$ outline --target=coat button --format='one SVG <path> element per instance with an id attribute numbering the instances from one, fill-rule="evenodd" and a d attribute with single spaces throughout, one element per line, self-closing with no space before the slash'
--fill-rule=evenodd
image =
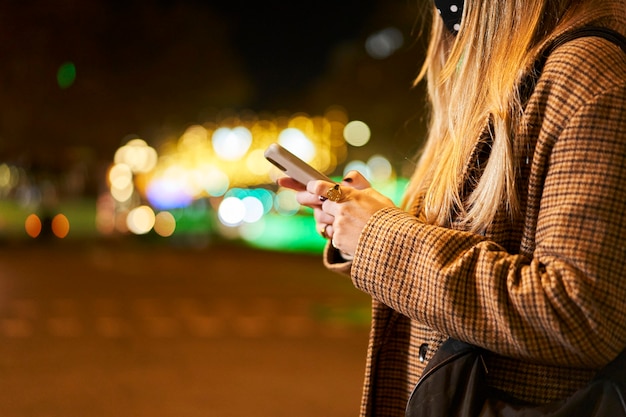
<path id="1" fill-rule="evenodd" d="M 425 362 L 426 358 L 426 353 L 427 355 L 429 345 L 427 343 L 423 343 L 419 348 L 419 360 L 421 363 Z"/>

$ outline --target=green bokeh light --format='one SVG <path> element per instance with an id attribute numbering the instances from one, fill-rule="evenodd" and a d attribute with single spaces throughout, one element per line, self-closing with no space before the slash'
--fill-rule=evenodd
<path id="1" fill-rule="evenodd" d="M 298 252 L 321 253 L 327 241 L 321 237 L 316 231 L 315 226 L 315 221 L 312 215 L 302 214 L 291 216 L 284 216 L 276 214 L 271 214 L 264 217 L 265 224 L 262 232 L 254 240 L 246 240 L 247 243 L 253 247 L 288 252 Z"/>
<path id="2" fill-rule="evenodd" d="M 71 86 L 74 82 L 76 78 L 76 68 L 73 62 L 67 62 L 62 64 L 59 68 L 57 72 L 57 82 L 60 88 L 65 89 Z"/>

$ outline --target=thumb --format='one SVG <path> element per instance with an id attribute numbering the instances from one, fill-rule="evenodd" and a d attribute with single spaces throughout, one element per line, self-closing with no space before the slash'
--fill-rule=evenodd
<path id="1" fill-rule="evenodd" d="M 350 186 L 356 189 L 362 190 L 371 186 L 368 180 L 359 172 L 355 170 L 351 170 L 344 176 L 343 183 Z"/>

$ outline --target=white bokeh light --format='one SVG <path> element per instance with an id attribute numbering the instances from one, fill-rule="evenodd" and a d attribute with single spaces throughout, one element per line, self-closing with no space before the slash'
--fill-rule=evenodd
<path id="1" fill-rule="evenodd" d="M 132 182 L 121 188 L 115 186 L 111 186 L 110 192 L 113 198 L 117 201 L 122 203 L 127 201 L 133 196 L 135 189 L 134 185 Z"/>
<path id="2" fill-rule="evenodd" d="M 261 219 L 264 214 L 264 207 L 262 202 L 258 198 L 251 196 L 242 198 L 242 202 L 245 208 L 245 214 L 242 220 L 247 223 L 254 223 Z"/>
<path id="3" fill-rule="evenodd" d="M 401 31 L 394 27 L 390 27 L 374 33 L 366 39 L 365 47 L 367 54 L 376 59 L 383 59 L 389 57 L 403 45 L 404 39 Z"/>
<path id="4" fill-rule="evenodd" d="M 246 209 L 243 201 L 236 197 L 228 197 L 223 200 L 219 206 L 218 211 L 218 217 L 222 224 L 230 227 L 234 227 L 240 225 L 244 220 L 246 213 Z"/>
<path id="5" fill-rule="evenodd" d="M 145 173 L 151 171 L 156 165 L 158 159 L 158 155 L 155 149 L 151 147 L 142 139 L 133 139 L 117 150 L 114 156 L 114 162 L 117 164 L 126 164 L 131 169 L 133 173 Z"/>
<path id="6" fill-rule="evenodd" d="M 368 143 L 371 137 L 371 131 L 368 125 L 361 121 L 356 120 L 348 123 L 345 127 L 343 132 L 345 141 L 353 146 L 358 147 L 363 146 Z"/>
<path id="7" fill-rule="evenodd" d="M 371 180 L 374 181 L 380 181 L 380 182 L 389 180 L 393 174 L 393 169 L 390 161 L 386 158 L 380 155 L 374 155 L 367 161 L 367 166 L 371 175 Z"/>
<path id="8" fill-rule="evenodd" d="M 123 163 L 117 163 L 113 165 L 109 171 L 108 176 L 109 182 L 112 187 L 120 189 L 126 188 L 133 180 L 133 174 L 131 168 L 127 164 Z"/>
<path id="9" fill-rule="evenodd" d="M 252 134 L 248 129 L 242 126 L 239 126 L 232 129 L 225 127 L 219 128 L 213 133 L 212 140 L 213 149 L 220 158 L 230 161 L 234 161 L 243 157 L 247 152 L 252 142 Z"/>
<path id="10" fill-rule="evenodd" d="M 344 168 L 343 175 L 347 175 L 351 171 L 357 171 L 361 173 L 368 181 L 371 180 L 371 174 L 369 166 L 365 162 L 358 160 L 354 160 L 347 163 Z"/>
<path id="11" fill-rule="evenodd" d="M 306 162 L 311 162 L 315 156 L 316 152 L 315 146 L 307 136 L 300 130 L 296 128 L 288 128 L 279 133 L 278 140 L 279 144 Z"/>
<path id="12" fill-rule="evenodd" d="M 153 227 L 155 223 L 155 214 L 153 210 L 148 206 L 143 205 L 135 208 L 130 211 L 126 219 L 126 224 L 129 230 L 133 233 L 139 235 L 148 233 Z"/>
<path id="13" fill-rule="evenodd" d="M 109 170 L 108 177 L 110 185 L 110 192 L 114 199 L 119 202 L 126 202 L 133 194 L 135 189 L 134 185 L 132 172 L 129 166 L 124 163 L 117 163 Z"/>

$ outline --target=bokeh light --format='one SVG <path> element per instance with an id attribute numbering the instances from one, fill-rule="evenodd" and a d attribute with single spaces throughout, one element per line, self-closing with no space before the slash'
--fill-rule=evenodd
<path id="1" fill-rule="evenodd" d="M 345 165 L 343 175 L 347 175 L 351 171 L 357 171 L 363 175 L 366 179 L 371 180 L 371 174 L 369 166 L 365 162 L 358 160 L 354 160 L 349 162 Z"/>
<path id="2" fill-rule="evenodd" d="M 110 185 L 110 190 L 111 194 L 117 201 L 122 202 L 127 201 L 132 196 L 134 189 L 133 176 L 131 168 L 126 163 L 117 163 L 111 167 L 108 174 L 108 181 Z"/>
<path id="3" fill-rule="evenodd" d="M 296 199 L 296 194 L 293 190 L 283 189 L 276 194 L 275 201 L 275 207 L 277 211 L 281 214 L 286 216 L 290 216 L 295 214 L 300 210 L 300 205 Z"/>
<path id="4" fill-rule="evenodd" d="M 401 48 L 404 42 L 404 39 L 401 31 L 394 27 L 389 27 L 374 33 L 367 38 L 365 44 L 365 48 L 368 55 L 376 59 L 382 59 L 387 58 Z"/>
<path id="5" fill-rule="evenodd" d="M 116 215 L 115 210 L 116 202 L 112 195 L 104 193 L 105 194 L 100 195 L 96 201 L 96 211 L 95 226 L 97 231 L 104 235 L 110 235 L 114 233 L 116 224 Z"/>
<path id="6" fill-rule="evenodd" d="M 223 200 L 219 206 L 218 211 L 218 216 L 223 225 L 230 226 L 237 226 L 241 224 L 244 220 L 246 213 L 246 208 L 242 200 L 238 198 L 233 196 L 234 197 L 228 197 Z"/>
<path id="7" fill-rule="evenodd" d="M 114 162 L 117 164 L 124 164 L 129 167 L 133 173 L 143 173 L 151 171 L 156 164 L 158 155 L 155 149 L 151 147 L 142 139 L 131 139 L 128 143 L 117 150 L 114 157 Z"/>
<path id="8" fill-rule="evenodd" d="M 309 138 L 300 130 L 296 128 L 287 128 L 281 132 L 278 138 L 278 143 L 282 146 L 301 159 L 306 162 L 311 162 L 315 156 L 316 152 L 315 147 Z"/>
<path id="9" fill-rule="evenodd" d="M 356 120 L 348 123 L 345 127 L 343 132 L 346 142 L 353 146 L 358 147 L 363 146 L 369 142 L 371 135 L 371 131 L 368 125 L 361 121 Z"/>
<path id="10" fill-rule="evenodd" d="M 202 189 L 208 193 L 208 195 L 216 197 L 224 195 L 228 189 L 230 184 L 230 180 L 227 174 L 218 168 L 212 165 L 206 164 L 198 169 L 198 177 L 197 181 Z"/>
<path id="11" fill-rule="evenodd" d="M 126 224 L 130 232 L 139 235 L 147 234 L 154 226 L 156 217 L 154 212 L 151 207 L 144 205 L 131 209 L 126 219 Z"/>
<path id="12" fill-rule="evenodd" d="M 162 212 L 157 213 L 155 217 L 154 230 L 159 236 L 166 237 L 173 235 L 176 229 L 176 220 L 174 216 L 169 212 L 165 211 L 160 211 Z"/>
<path id="13" fill-rule="evenodd" d="M 241 159 L 247 152 L 252 142 L 252 136 L 250 132 L 246 127 L 239 126 L 232 129 L 225 127 L 217 129 L 213 134 L 212 141 L 213 147 L 217 155 L 221 158 L 228 161 L 235 161 Z"/>
<path id="14" fill-rule="evenodd" d="M 26 217 L 24 225 L 26 233 L 33 238 L 37 238 L 41 234 L 42 230 L 42 223 L 39 217 L 35 214 L 31 214 Z"/>
<path id="15" fill-rule="evenodd" d="M 53 217 L 51 224 L 52 233 L 57 237 L 62 239 L 66 237 L 69 233 L 70 229 L 70 223 L 67 217 L 63 214 L 58 214 Z"/>
<path id="16" fill-rule="evenodd" d="M 76 78 L 76 68 L 74 63 L 70 62 L 67 62 L 62 64 L 59 68 L 57 72 L 57 82 L 60 88 L 64 89 L 70 87 L 74 82 Z"/>
<path id="17" fill-rule="evenodd" d="M 251 152 L 248 156 L 246 160 L 246 168 L 253 174 L 261 176 L 267 173 L 268 167 L 268 161 L 264 158 L 264 149 L 258 149 Z"/>
<path id="18" fill-rule="evenodd" d="M 150 204 L 156 208 L 162 210 L 184 207 L 189 205 L 193 200 L 193 196 L 188 187 L 184 173 L 180 172 L 176 174 L 155 179 L 150 182 L 146 191 L 146 197 Z M 177 171 L 175 168 L 169 171 Z"/>
<path id="19" fill-rule="evenodd" d="M 263 204 L 257 197 L 253 196 L 248 196 L 241 199 L 245 209 L 245 214 L 242 220 L 247 223 L 254 223 L 260 220 L 264 213 L 264 208 Z"/>
<path id="20" fill-rule="evenodd" d="M 374 155 L 368 159 L 367 164 L 370 176 L 370 180 L 374 182 L 381 182 L 388 181 L 392 180 L 393 174 L 393 168 L 390 161 L 382 155 Z"/>
<path id="21" fill-rule="evenodd" d="M 8 194 L 12 189 L 16 187 L 19 182 L 20 173 L 17 167 L 2 163 L 0 166 L 0 196 L 4 196 Z"/>
<path id="22" fill-rule="evenodd" d="M 291 250 L 299 246 L 320 249 L 325 243 L 315 231 L 312 211 L 298 204 L 295 191 L 275 186 L 277 177 L 284 175 L 264 158 L 264 150 L 272 143 L 277 142 L 328 176 L 340 168 L 345 172 L 356 169 L 381 188 L 392 194 L 396 192 L 396 180 L 392 164 L 382 155 L 375 155 L 365 162 L 358 160 L 346 162 L 349 146 L 362 147 L 372 138 L 369 126 L 361 120 L 350 121 L 344 108 L 334 105 L 321 116 L 312 117 L 303 113 L 259 117 L 248 111 L 241 117 L 230 111 L 214 121 L 188 126 L 179 137 L 168 137 L 155 149 L 142 139 L 133 138 L 118 149 L 108 173 L 109 199 L 102 199 L 98 205 L 97 229 L 105 233 L 123 233 L 146 234 L 152 230 L 163 237 L 202 233 L 217 233 L 226 239 L 242 239 L 252 245 L 270 247 L 289 245 Z M 276 228 L 289 235 L 294 227 L 310 231 L 311 237 L 295 240 L 276 237 Z"/>

